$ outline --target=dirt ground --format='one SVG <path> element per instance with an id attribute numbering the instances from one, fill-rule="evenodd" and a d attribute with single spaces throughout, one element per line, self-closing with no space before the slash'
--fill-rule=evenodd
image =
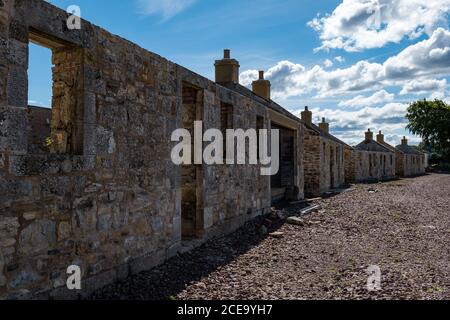
<path id="1" fill-rule="evenodd" d="M 132 277 L 127 280 L 102 289 L 93 295 L 91 299 L 450 299 L 450 175 L 434 174 L 421 177 L 376 184 L 362 184 L 352 186 L 352 190 L 315 202 L 323 207 L 317 212 L 303 217 L 304 225 L 289 225 L 282 217 L 299 214 L 301 208 L 296 204 L 281 209 L 281 219 L 275 214 L 255 220 L 231 235 L 212 241 L 189 253 L 177 256 L 158 268 Z M 376 266 L 381 272 L 380 290 L 368 291 L 369 266 Z M 272 232 L 279 232 L 275 237 Z"/>

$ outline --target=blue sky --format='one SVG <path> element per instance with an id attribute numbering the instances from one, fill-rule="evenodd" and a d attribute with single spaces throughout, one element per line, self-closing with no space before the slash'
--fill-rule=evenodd
<path id="1" fill-rule="evenodd" d="M 241 65 L 241 84 L 249 85 L 259 69 L 266 71 L 267 78 L 272 81 L 274 100 L 296 114 L 307 104 L 314 110 L 314 120 L 324 116 L 330 121 L 332 133 L 352 144 L 360 141 L 369 126 L 375 131 L 383 128 L 390 143 L 397 144 L 402 135 L 408 135 L 413 143 L 421 140 L 406 133 L 404 115 L 408 102 L 418 99 L 436 97 L 449 100 L 448 82 L 450 73 L 450 36 L 448 18 L 450 0 L 243 0 L 131 0 L 127 1 L 85 0 L 54 0 L 48 1 L 64 9 L 73 4 L 80 6 L 82 17 L 98 25 L 211 79 L 214 73 L 213 61 L 221 57 L 223 48 L 231 48 L 233 57 L 239 60 Z M 48 105 L 51 98 L 51 53 L 47 50 L 31 45 L 29 74 L 30 80 L 29 101 L 39 105 Z"/>

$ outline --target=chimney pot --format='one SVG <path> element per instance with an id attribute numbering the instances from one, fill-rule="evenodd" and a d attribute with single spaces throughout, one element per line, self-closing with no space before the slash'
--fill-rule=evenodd
<path id="1" fill-rule="evenodd" d="M 383 135 L 381 130 L 380 130 L 378 135 L 377 136 L 377 142 L 381 144 L 384 144 L 385 143 L 384 139 L 384 135 Z"/>
<path id="2" fill-rule="evenodd" d="M 402 145 L 407 146 L 408 145 L 408 141 L 405 135 L 402 140 Z"/>
<path id="3" fill-rule="evenodd" d="M 271 85 L 270 81 L 264 79 L 264 71 L 259 71 L 259 79 L 255 81 L 252 82 L 252 89 L 254 93 L 260 96 L 270 100 L 271 98 Z"/>
<path id="4" fill-rule="evenodd" d="M 319 128 L 323 131 L 327 133 L 329 133 L 329 123 L 327 123 L 325 117 L 322 118 L 322 123 L 319 124 Z"/>
<path id="5" fill-rule="evenodd" d="M 366 140 L 370 141 L 373 140 L 373 132 L 371 132 L 371 128 L 370 130 L 369 128 L 365 135 Z"/>
<path id="6" fill-rule="evenodd" d="M 301 118 L 306 124 L 311 125 L 312 123 L 312 112 L 310 111 L 308 106 L 306 106 L 304 111 L 301 114 Z"/>
<path id="7" fill-rule="evenodd" d="M 264 71 L 259 71 L 259 80 L 264 80 Z"/>
<path id="8" fill-rule="evenodd" d="M 216 60 L 215 65 L 215 79 L 217 83 L 230 83 L 239 84 L 239 70 L 240 66 L 238 61 L 234 59 L 231 59 L 231 53 L 230 49 L 224 49 L 224 58 L 221 60 Z"/>

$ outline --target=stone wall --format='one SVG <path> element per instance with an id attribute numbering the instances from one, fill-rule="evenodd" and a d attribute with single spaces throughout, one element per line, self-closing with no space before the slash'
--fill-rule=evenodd
<path id="1" fill-rule="evenodd" d="M 350 183 L 354 183 L 356 180 L 356 173 L 355 164 L 356 166 L 355 156 L 356 154 L 354 149 L 347 147 L 344 149 L 344 153 L 345 173 L 345 183 L 350 184 Z"/>
<path id="2" fill-rule="evenodd" d="M 233 125 L 239 129 L 256 128 L 258 117 L 263 119 L 264 128 L 270 128 L 269 103 L 227 89 L 163 58 L 84 21 L 81 30 L 66 30 L 67 13 L 41 0 L 2 0 L 0 4 L 0 155 L 0 297 L 12 298 L 40 294 L 68 298 L 78 294 L 64 290 L 67 266 L 74 264 L 81 266 L 83 277 L 83 294 L 130 274 L 151 268 L 177 253 L 182 239 L 182 168 L 173 164 L 170 158 L 172 131 L 187 125 L 183 120 L 183 87 L 195 88 L 200 102 L 195 111 L 195 119 L 204 121 L 204 129 L 221 127 L 221 104 L 233 105 Z M 250 219 L 271 209 L 270 177 L 260 175 L 259 167 L 246 165 L 236 166 L 217 165 L 204 167 L 195 172 L 195 220 L 193 236 L 200 241 L 234 230 Z M 27 94 L 28 42 L 31 38 L 53 48 L 54 75 L 50 150 L 28 148 L 33 145 Z M 297 130 L 294 184 L 297 198 L 303 197 L 302 124 L 297 121 Z"/>
<path id="3" fill-rule="evenodd" d="M 304 169 L 305 191 L 305 196 L 312 197 L 319 196 L 321 193 L 321 185 L 320 187 L 321 179 L 321 165 L 322 157 L 321 153 L 322 147 L 322 141 L 319 135 L 310 129 L 306 129 L 304 139 Z"/>
<path id="4" fill-rule="evenodd" d="M 355 150 L 351 151 L 347 151 L 347 158 L 355 164 L 346 164 L 347 170 L 354 170 L 354 175 L 351 171 L 347 176 L 350 182 L 357 182 L 380 181 L 387 180 L 395 178 L 396 172 L 395 170 L 396 166 L 396 160 L 394 152 L 380 152 L 368 151 Z"/>
<path id="5" fill-rule="evenodd" d="M 397 160 L 396 164 L 398 173 L 399 176 L 404 177 L 418 176 L 419 175 L 425 174 L 426 170 L 425 165 L 425 155 L 419 154 L 408 154 L 397 152 Z"/>
<path id="6" fill-rule="evenodd" d="M 305 156 L 304 164 L 305 180 L 305 194 L 310 197 L 314 197 L 319 196 L 331 189 L 341 187 L 345 182 L 344 153 L 344 144 L 331 140 L 314 130 L 307 128 L 305 132 L 304 142 Z"/>

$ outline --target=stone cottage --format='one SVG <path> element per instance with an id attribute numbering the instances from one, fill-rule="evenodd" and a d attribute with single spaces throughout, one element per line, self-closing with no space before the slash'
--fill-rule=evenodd
<path id="1" fill-rule="evenodd" d="M 345 151 L 346 178 L 348 183 L 358 182 L 381 181 L 395 178 L 395 169 L 396 165 L 395 156 L 395 152 L 386 146 L 374 140 L 373 133 L 369 128 L 365 135 L 365 140 L 363 141 L 352 149 L 348 147 Z"/>
<path id="2" fill-rule="evenodd" d="M 66 23 L 68 16 L 66 12 L 42 0 L 2 0 L 0 7 L 0 297 L 12 298 L 34 296 L 75 297 L 137 272 L 151 268 L 177 253 L 185 241 L 195 240 L 200 243 L 212 237 L 232 231 L 256 216 L 270 211 L 272 198 L 302 199 L 304 195 L 303 166 L 303 144 L 304 126 L 302 122 L 270 99 L 270 84 L 263 76 L 253 86 L 254 92 L 239 85 L 239 64 L 226 49 L 223 59 L 216 61 L 216 83 L 83 20 L 80 29 L 69 30 Z M 171 135 L 175 129 L 183 128 L 192 133 L 195 121 L 203 121 L 203 128 L 280 129 L 280 172 L 274 177 L 260 175 L 260 165 L 195 165 L 176 166 L 171 159 Z M 51 114 L 28 106 L 28 47 L 30 42 L 52 49 L 53 94 Z M 328 166 L 333 174 L 320 189 L 341 183 L 341 145 L 329 135 L 318 130 L 325 147 L 323 165 Z M 67 268 L 71 265 L 81 266 L 83 291 L 68 291 L 65 286 Z"/>
<path id="3" fill-rule="evenodd" d="M 318 127 L 312 121 L 312 113 L 307 106 L 305 109 L 301 114 L 301 118 L 305 125 L 304 146 L 304 165 L 305 195 L 311 197 L 317 197 L 330 190 L 342 186 L 345 182 L 344 159 L 344 148 L 349 146 L 331 134 L 329 125 L 324 118 Z"/>
<path id="4" fill-rule="evenodd" d="M 425 154 L 421 153 L 417 149 L 413 147 L 408 145 L 408 140 L 404 136 L 400 145 L 396 146 L 396 158 L 397 156 L 396 165 L 397 175 L 401 177 L 405 177 L 416 176 L 420 175 L 425 174 L 426 164 Z"/>

